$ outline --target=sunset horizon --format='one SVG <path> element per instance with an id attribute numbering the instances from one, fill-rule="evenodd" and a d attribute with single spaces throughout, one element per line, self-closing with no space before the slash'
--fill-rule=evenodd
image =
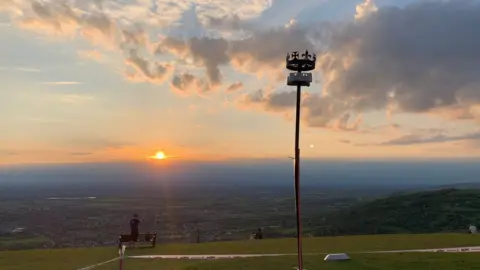
<path id="1" fill-rule="evenodd" d="M 199 160 L 217 162 L 224 160 L 281 158 L 294 155 L 295 87 L 285 85 L 289 71 L 285 67 L 285 57 L 288 52 L 309 50 L 317 55 L 317 67 L 313 72 L 313 84 L 303 89 L 301 116 L 301 156 L 310 159 L 455 159 L 480 157 L 479 105 L 476 87 L 479 83 L 472 38 L 480 37 L 470 26 L 480 5 L 468 2 L 438 2 L 350 0 L 340 3 L 333 1 L 290 1 L 240 0 L 227 3 L 189 0 L 176 4 L 169 0 L 145 1 L 126 1 L 122 5 L 112 1 L 71 1 L 66 4 L 54 1 L 13 0 L 0 3 L 0 27 L 3 56 L 0 60 L 2 87 L 0 91 L 0 165 L 84 163 L 125 161 L 148 162 L 160 150 L 168 157 L 157 161 L 179 162 L 183 160 Z M 453 22 L 442 20 L 431 14 L 434 9 L 457 19 Z M 430 18 L 424 27 L 413 27 L 418 18 Z M 463 35 L 451 30 L 450 23 L 467 33 Z M 393 34 L 398 29 L 410 35 Z"/>

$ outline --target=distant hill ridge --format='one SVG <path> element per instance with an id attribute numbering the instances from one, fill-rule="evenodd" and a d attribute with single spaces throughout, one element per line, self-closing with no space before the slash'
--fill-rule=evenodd
<path id="1" fill-rule="evenodd" d="M 463 189 L 450 188 L 444 189 L 396 195 L 356 205 L 344 210 L 334 212 L 322 218 L 323 225 L 315 230 L 315 235 L 337 235 L 360 234 L 418 233 L 443 232 L 467 232 L 469 224 L 480 225 L 480 189 Z"/>

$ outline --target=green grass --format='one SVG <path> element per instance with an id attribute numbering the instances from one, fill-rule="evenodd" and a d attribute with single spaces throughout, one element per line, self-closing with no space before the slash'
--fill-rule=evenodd
<path id="1" fill-rule="evenodd" d="M 364 254 L 356 254 L 352 252 L 364 251 L 426 248 L 453 247 L 480 245 L 480 235 L 456 234 L 431 234 L 427 235 L 389 235 L 306 238 L 304 242 L 304 253 L 321 253 L 344 252 L 351 253 L 353 259 L 349 262 L 323 262 L 323 255 L 305 256 L 306 270 L 323 269 L 440 269 L 480 269 L 480 256 L 476 253 L 461 253 L 453 254 L 440 253 Z M 106 248 L 39 250 L 0 252 L 0 270 L 49 269 L 75 269 L 114 258 L 117 254 L 116 248 Z M 159 245 L 154 249 L 145 249 L 127 250 L 127 255 L 140 254 L 217 254 L 248 253 L 295 253 L 295 239 L 277 239 L 273 240 L 207 243 L 203 244 L 189 244 Z M 292 269 L 296 260 L 294 255 L 284 257 L 206 261 L 152 260 L 130 259 L 126 260 L 124 269 L 169 269 L 173 270 L 232 269 Z M 96 269 L 118 269 L 118 263 L 114 262 Z"/>
<path id="2" fill-rule="evenodd" d="M 111 259 L 119 254 L 117 252 L 114 248 L 94 248 L 90 249 L 69 249 L 47 250 L 8 251 L 0 252 L 0 269 L 5 270 L 25 270 L 29 269 L 42 270 L 60 270 L 75 269 Z"/>
<path id="3" fill-rule="evenodd" d="M 40 246 L 50 241 L 49 240 L 49 239 L 43 236 L 37 236 L 18 238 L 13 238 L 13 236 L 11 237 L 0 237 L 0 249 L 8 249 L 20 246 L 28 247 L 29 246 Z"/>
<path id="4" fill-rule="evenodd" d="M 384 270 L 393 269 L 398 270 L 403 269 L 408 270 L 449 269 L 480 269 L 480 257 L 477 253 L 439 254 L 430 254 L 407 253 L 403 254 L 384 254 L 354 255 L 350 261 L 338 262 L 323 262 L 323 256 L 305 256 L 304 261 L 304 269 L 311 270 L 365 270 L 369 269 Z M 150 270 L 157 269 L 180 270 L 252 270 L 278 270 L 282 269 L 291 270 L 296 266 L 296 257 L 292 256 L 290 257 L 268 258 L 256 258 L 229 260 L 203 261 L 183 261 L 161 260 L 138 260 L 131 259 L 125 261 L 125 269 L 141 269 Z M 103 270 L 111 270 L 118 269 L 118 262 L 115 262 L 96 269 Z"/>
<path id="5" fill-rule="evenodd" d="M 460 234 L 419 234 L 417 235 L 379 235 L 357 236 L 324 237 L 316 238 L 304 238 L 303 244 L 304 252 L 309 253 L 355 252 L 361 251 L 388 250 L 407 249 L 470 246 L 480 245 L 480 235 Z M 254 241 L 220 242 L 214 242 L 202 244 L 192 244 L 188 245 L 182 244 L 164 245 L 160 245 L 154 250 L 131 250 L 130 254 L 139 252 L 144 253 L 156 252 L 154 254 L 207 254 L 260 253 L 296 253 L 296 239 L 268 239 L 270 240 Z"/>

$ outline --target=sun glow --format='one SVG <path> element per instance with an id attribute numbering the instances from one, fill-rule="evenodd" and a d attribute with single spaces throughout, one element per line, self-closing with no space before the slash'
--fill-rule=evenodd
<path id="1" fill-rule="evenodd" d="M 167 158 L 167 157 L 164 152 L 160 151 L 158 152 L 156 152 L 154 156 L 152 156 L 153 159 L 162 160 Z"/>

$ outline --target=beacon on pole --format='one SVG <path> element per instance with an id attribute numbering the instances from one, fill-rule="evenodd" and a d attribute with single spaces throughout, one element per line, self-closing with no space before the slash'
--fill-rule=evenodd
<path id="1" fill-rule="evenodd" d="M 303 86 L 310 86 L 312 79 L 312 74 L 307 72 L 315 69 L 316 58 L 316 54 L 311 54 L 307 51 L 300 55 L 298 51 L 293 51 L 295 52 L 288 53 L 286 59 L 286 67 L 288 70 L 295 71 L 289 74 L 287 81 L 287 86 L 297 86 L 296 105 L 295 139 L 295 152 L 294 165 L 295 187 L 295 202 L 296 214 L 297 236 L 298 267 L 298 270 L 303 270 L 302 241 L 302 230 L 300 206 L 300 154 L 299 143 L 300 121 L 301 88 Z"/>

